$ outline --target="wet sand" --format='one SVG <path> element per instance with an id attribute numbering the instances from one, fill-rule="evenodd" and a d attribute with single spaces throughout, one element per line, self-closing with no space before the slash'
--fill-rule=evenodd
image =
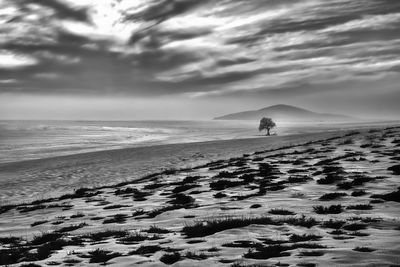
<path id="1" fill-rule="evenodd" d="M 273 149 L 282 146 L 327 138 L 337 134 L 341 131 L 334 131 L 323 133 L 313 133 L 282 136 L 275 136 L 245 139 L 164 145 L 124 149 L 119 149 L 87 153 L 13 163 L 6 163 L 0 164 L 0 204 L 6 204 L 14 202 L 30 201 L 68 192 L 81 187 L 90 187 L 127 181 L 136 180 L 148 174 L 166 169 L 188 167 L 195 166 L 212 160 L 229 158 L 242 155 L 244 153 L 251 153 L 258 150 Z"/>

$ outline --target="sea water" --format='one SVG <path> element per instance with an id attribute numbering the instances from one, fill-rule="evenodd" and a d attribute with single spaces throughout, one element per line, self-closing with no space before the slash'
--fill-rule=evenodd
<path id="1" fill-rule="evenodd" d="M 258 121 L 219 121 L 213 120 L 211 121 L 0 121 L 0 163 L 21 161 L 35 159 L 67 155 L 103 150 L 144 146 L 179 143 L 196 142 L 242 138 L 254 138 L 262 136 L 258 131 Z M 272 132 L 282 135 L 349 128 L 358 128 L 364 124 L 330 124 L 318 123 L 308 124 L 278 123 L 278 127 Z M 363 123 L 368 126 L 372 123 Z"/>

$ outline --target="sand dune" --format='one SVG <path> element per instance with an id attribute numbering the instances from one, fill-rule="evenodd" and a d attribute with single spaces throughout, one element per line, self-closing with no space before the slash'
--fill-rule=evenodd
<path id="1" fill-rule="evenodd" d="M 95 171 L 100 176 L 96 183 L 111 183 L 113 178 L 104 178 L 109 176 L 131 178 L 129 182 L 87 189 L 82 188 L 70 194 L 23 204 L 0 207 L 0 264 L 20 265 L 29 261 L 41 266 L 55 265 L 60 266 L 96 266 L 105 262 L 111 266 L 161 266 L 165 265 L 184 266 L 388 266 L 400 263 L 400 230 L 399 226 L 400 206 L 399 176 L 400 127 L 354 132 L 335 132 L 320 134 L 208 143 L 158 147 L 146 156 L 154 162 L 138 173 L 154 173 L 141 180 L 129 171 L 129 164 L 141 150 L 120 150 L 21 163 L 19 167 L 22 177 L 46 164 L 48 179 L 39 180 L 48 191 L 52 187 L 51 177 L 57 173 L 63 175 L 78 166 L 84 174 L 76 173 L 78 182 L 73 186 L 85 184 L 85 174 Z M 187 166 L 199 161 L 190 157 L 201 152 L 200 161 L 207 162 L 192 168 L 163 170 L 151 169 L 161 157 L 178 150 L 186 152 L 179 157 L 187 158 Z M 183 158 L 171 157 L 169 162 L 158 169 L 170 167 Z M 8 164 L 3 170 L 3 174 L 16 167 Z M 229 157 L 240 152 L 246 154 L 230 158 Z M 95 185 L 93 181 L 85 185 Z"/>

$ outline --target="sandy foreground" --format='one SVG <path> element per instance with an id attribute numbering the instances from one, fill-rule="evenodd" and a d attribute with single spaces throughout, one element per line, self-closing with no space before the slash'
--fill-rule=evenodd
<path id="1" fill-rule="evenodd" d="M 29 198 L 37 199 L 33 202 L 0 206 L 0 265 L 23 266 L 97 266 L 103 264 L 114 266 L 297 266 L 398 266 L 400 262 L 400 127 L 388 127 L 383 129 L 333 132 L 280 137 L 185 144 L 98 152 L 18 163 L 1 165 L 0 177 L 3 184 L 0 193 L 4 202 L 20 202 Z M 60 196 L 61 191 L 72 191 Z"/>

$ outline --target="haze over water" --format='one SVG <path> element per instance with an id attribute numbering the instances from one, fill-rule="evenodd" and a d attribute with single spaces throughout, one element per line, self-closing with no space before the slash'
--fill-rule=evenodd
<path id="1" fill-rule="evenodd" d="M 74 154 L 95 151 L 123 148 L 169 144 L 245 138 L 255 138 L 263 135 L 257 131 L 257 121 L 0 121 L 0 163 L 12 162 Z M 278 123 L 278 127 L 275 132 L 279 135 L 284 135 L 331 130 L 343 128 L 358 128 L 368 123 L 348 124 L 300 124 Z"/>

